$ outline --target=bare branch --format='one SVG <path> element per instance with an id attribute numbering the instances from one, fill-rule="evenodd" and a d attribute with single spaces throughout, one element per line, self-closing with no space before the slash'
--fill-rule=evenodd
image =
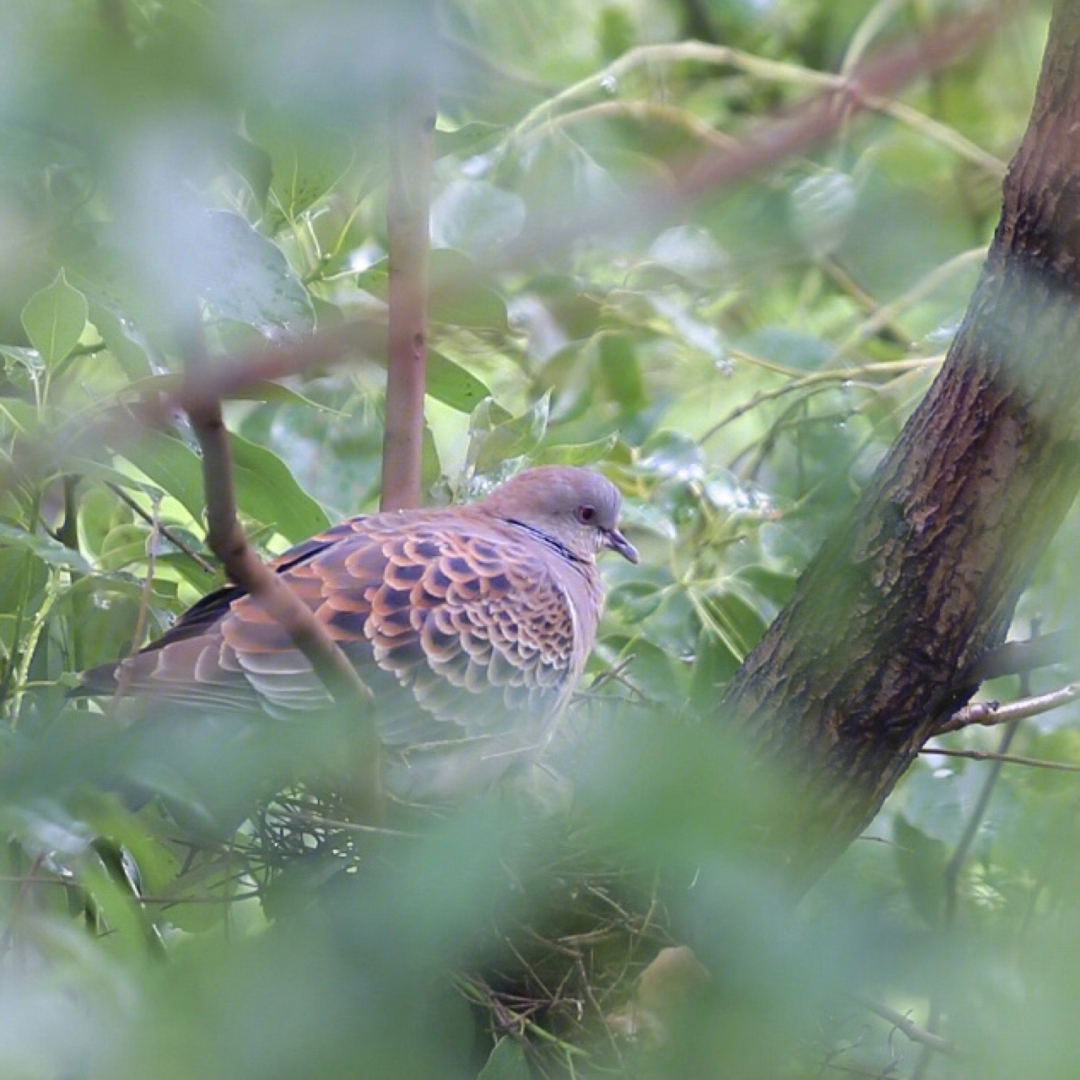
<path id="1" fill-rule="evenodd" d="M 355 710 L 361 745 L 357 763 L 365 770 L 354 789 L 364 794 L 365 810 L 381 817 L 382 804 L 379 743 L 374 723 L 373 694 L 313 612 L 252 550 L 237 518 L 232 461 L 220 404 L 196 399 L 183 402 L 202 450 L 209 545 L 222 562 L 229 577 L 245 589 L 288 634 L 294 645 L 306 657 L 333 700 L 341 706 L 363 706 Z"/>
<path id="2" fill-rule="evenodd" d="M 860 995 L 854 997 L 857 1003 L 894 1026 L 910 1039 L 938 1052 L 953 1055 L 957 1053 L 955 1047 L 946 1039 L 916 1024 L 909 1016 L 884 1004 Z"/>
<path id="3" fill-rule="evenodd" d="M 1053 761 L 992 751 L 968 750 L 934 747 L 924 747 L 919 754 L 927 756 L 937 755 L 981 761 L 999 762 L 1006 764 L 1014 764 L 1063 772 L 1080 772 L 1080 764 Z"/>
<path id="4" fill-rule="evenodd" d="M 331 362 L 362 355 L 384 364 L 386 353 L 386 323 L 384 318 L 371 317 L 351 321 L 317 331 L 309 336 L 280 343 L 266 343 L 228 357 L 216 357 L 211 365 L 204 356 L 193 355 L 184 379 L 172 398 L 181 407 L 216 404 L 258 383 L 308 372 L 312 369 Z M 143 399 L 148 421 L 162 411 L 159 386 L 155 386 L 152 398 Z"/>
<path id="5" fill-rule="evenodd" d="M 960 677 L 958 684 L 975 684 L 1005 675 L 1020 673 L 1078 658 L 1078 635 L 1074 629 L 1064 629 L 1021 641 L 1011 641 L 987 652 Z"/>
<path id="6" fill-rule="evenodd" d="M 158 520 L 156 514 L 148 514 L 122 487 L 111 481 L 107 481 L 106 486 L 134 512 L 170 543 L 194 561 L 201 569 L 210 574 L 214 574 L 214 567 L 170 529 Z"/>
<path id="7" fill-rule="evenodd" d="M 933 732 L 935 736 L 962 729 L 971 725 L 994 726 L 1042 714 L 1072 702 L 1080 695 L 1080 683 L 1072 683 L 1053 691 L 1020 699 L 1004 704 L 993 702 L 975 702 L 957 711 L 943 724 Z"/>

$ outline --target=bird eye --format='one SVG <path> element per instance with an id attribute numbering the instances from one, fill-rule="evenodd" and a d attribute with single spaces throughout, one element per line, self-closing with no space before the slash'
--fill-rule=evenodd
<path id="1" fill-rule="evenodd" d="M 583 524 L 589 524 L 593 523 L 596 517 L 596 508 L 588 504 L 577 507 L 575 512 L 575 516 L 578 521 Z"/>

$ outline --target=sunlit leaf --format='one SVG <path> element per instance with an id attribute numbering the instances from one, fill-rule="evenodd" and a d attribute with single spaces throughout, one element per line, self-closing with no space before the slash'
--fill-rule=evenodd
<path id="1" fill-rule="evenodd" d="M 167 494 L 178 500 L 196 521 L 202 520 L 204 500 L 201 462 L 197 454 L 178 439 L 159 432 L 147 431 L 136 441 L 124 447 L 123 455 Z"/>
<path id="2" fill-rule="evenodd" d="M 332 186 L 353 158 L 353 151 L 348 139 L 341 133 L 326 128 L 316 131 L 308 130 L 297 118 L 275 108 L 261 104 L 248 110 L 245 120 L 246 131 L 253 145 L 268 156 L 270 167 L 268 209 L 276 222 L 293 221 Z"/>

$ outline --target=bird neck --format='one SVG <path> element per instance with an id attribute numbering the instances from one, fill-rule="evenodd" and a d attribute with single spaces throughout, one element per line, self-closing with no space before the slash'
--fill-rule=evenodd
<path id="1" fill-rule="evenodd" d="M 583 568 L 594 566 L 594 560 L 578 555 L 555 537 L 534 526 L 513 518 L 503 518 L 507 523 L 525 531 L 548 546 L 573 565 Z"/>

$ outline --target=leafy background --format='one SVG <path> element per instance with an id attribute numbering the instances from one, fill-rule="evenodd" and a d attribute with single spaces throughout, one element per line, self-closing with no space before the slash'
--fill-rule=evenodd
<path id="1" fill-rule="evenodd" d="M 1066 771 L 926 755 L 869 829 L 796 911 L 734 828 L 754 799 L 783 797 L 750 784 L 737 751 L 701 719 L 928 385 L 963 311 L 997 215 L 1003 168 L 1025 125 L 1046 29 L 1046 5 L 1032 4 L 968 58 L 843 125 L 827 145 L 657 222 L 632 201 L 643 182 L 665 191 L 700 153 L 722 147 L 900 34 L 932 34 L 939 19 L 981 6 L 940 0 L 635 0 L 455 0 L 434 11 L 422 3 L 9 0 L 0 13 L 0 821 L 0 1066 L 4 1077 L 253 1077 L 664 1074 L 1073 1077 L 1079 1052 L 1074 1016 L 1079 966 L 1077 778 Z M 218 581 L 204 555 L 200 462 L 181 416 L 156 424 L 141 403 L 176 384 L 179 326 L 195 302 L 219 362 L 267 340 L 282 342 L 354 318 L 378 318 L 386 295 L 386 110 L 421 69 L 441 87 L 432 212 L 432 327 L 424 484 L 433 502 L 470 497 L 524 462 L 594 464 L 620 483 L 641 566 L 605 564 L 610 598 L 586 693 L 573 707 L 562 765 L 574 784 L 549 817 L 476 806 L 362 856 L 273 847 L 274 822 L 247 816 L 284 773 L 318 769 L 340 749 L 341 717 L 295 731 L 198 716 L 155 716 L 126 728 L 65 697 L 79 671 L 144 641 Z M 241 516 L 268 553 L 376 504 L 385 372 L 378 356 L 360 355 L 278 384 L 258 384 L 230 405 Z M 661 992 L 651 1036 L 619 1033 L 642 970 L 660 946 L 690 940 L 711 975 Z M 1069 520 L 1022 603 L 1017 634 L 1058 627 L 1072 608 L 1077 521 Z M 538 1006 L 511 991 L 528 940 L 555 941 L 582 977 Z M 1011 735 L 1013 754 L 1069 765 L 1078 758 L 1075 708 L 1028 721 Z M 940 1031 L 958 1055 L 910 1040 L 880 1006 Z M 1000 699 L 1065 681 L 1054 671 L 989 687 Z M 997 731 L 942 739 L 943 749 L 994 749 Z M 547 243 L 593 213 L 610 227 Z"/>

